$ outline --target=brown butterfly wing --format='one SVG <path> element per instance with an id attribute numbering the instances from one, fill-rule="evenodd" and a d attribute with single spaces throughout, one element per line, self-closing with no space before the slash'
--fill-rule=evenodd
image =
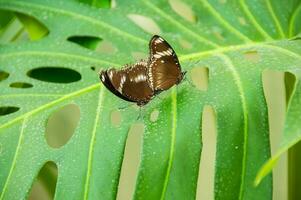
<path id="1" fill-rule="evenodd" d="M 111 91 L 114 94 L 122 99 L 123 99 L 130 102 L 136 102 L 128 98 L 118 91 L 113 85 L 110 78 L 109 77 L 108 72 L 109 71 L 105 70 L 101 72 L 99 76 L 100 79 L 107 89 Z"/>
<path id="2" fill-rule="evenodd" d="M 137 102 L 138 105 L 143 105 L 149 102 L 153 96 L 153 91 L 151 87 L 149 85 L 147 81 L 147 63 L 142 61 L 137 63 L 133 66 L 123 69 L 119 70 L 113 69 L 109 69 L 107 72 L 109 78 L 111 83 L 115 90 L 116 91 L 124 97 L 123 99 L 127 99 L 130 101 Z"/>
<path id="3" fill-rule="evenodd" d="M 149 78 L 149 82 L 151 86 L 155 91 L 159 91 L 166 90 L 173 86 L 173 85 L 177 84 L 182 80 L 183 76 L 179 62 L 177 56 L 172 48 L 164 39 L 159 36 L 155 35 L 151 40 L 149 44 L 150 52 L 150 57 L 148 73 Z"/>

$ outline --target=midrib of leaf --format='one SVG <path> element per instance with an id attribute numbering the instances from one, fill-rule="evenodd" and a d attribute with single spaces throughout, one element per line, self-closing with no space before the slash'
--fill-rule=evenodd
<path id="1" fill-rule="evenodd" d="M 271 3 L 270 0 L 265 0 L 266 3 L 269 11 L 276 25 L 278 31 L 281 37 L 281 38 L 285 38 L 285 36 L 282 26 L 281 26 L 279 21 L 275 13 Z"/>
<path id="2" fill-rule="evenodd" d="M 68 94 L 60 98 L 43 105 L 31 111 L 19 116 L 4 124 L 0 126 L 0 130 L 5 128 L 23 119 L 24 118 L 31 116 L 35 114 L 53 106 L 70 98 L 78 96 L 96 89 L 100 87 L 102 85 L 98 83 L 97 83 L 82 89 Z"/>
<path id="3" fill-rule="evenodd" d="M 298 12 L 300 12 L 301 6 L 301 2 L 300 2 L 294 11 L 289 22 L 289 37 L 293 37 L 294 35 L 293 36 L 294 32 L 294 25 L 296 17 Z"/>
<path id="4" fill-rule="evenodd" d="M 240 96 L 242 107 L 244 122 L 244 134 L 243 155 L 242 164 L 241 181 L 239 195 L 239 199 L 242 200 L 243 198 L 244 186 L 246 170 L 246 163 L 247 151 L 248 131 L 247 126 L 248 128 L 248 111 L 245 96 L 244 90 L 242 84 L 239 73 L 237 71 L 233 65 L 232 60 L 231 62 L 230 58 L 223 54 L 219 54 L 218 56 L 225 62 L 225 66 L 227 66 L 230 70 L 232 73 L 233 78 L 235 83 L 237 86 Z"/>
<path id="5" fill-rule="evenodd" d="M 78 59 L 83 61 L 96 63 L 109 65 L 112 66 L 117 66 L 120 64 L 110 62 L 95 58 L 88 57 L 86 56 L 82 56 L 78 54 L 65 53 L 57 52 L 50 52 L 32 51 L 26 51 L 22 52 L 4 53 L 0 54 L 0 58 L 2 57 L 3 59 L 16 56 L 22 56 L 31 55 L 29 56 L 35 55 L 40 57 L 43 56 L 56 57 L 60 57 L 69 59 L 71 58 Z"/>
<path id="6" fill-rule="evenodd" d="M 15 153 L 12 163 L 10 168 L 9 173 L 5 182 L 3 189 L 1 193 L 0 200 L 2 200 L 3 199 L 9 182 L 13 171 L 15 167 L 19 151 L 22 141 L 23 137 L 24 130 L 27 119 L 26 117 L 25 117 L 22 124 L 19 138 Z"/>
<path id="7" fill-rule="evenodd" d="M 252 43 L 254 44 L 250 44 L 236 45 L 224 47 L 220 47 L 216 49 L 210 50 L 194 53 L 192 53 L 184 55 L 180 55 L 179 58 L 179 59 L 183 61 L 188 60 L 198 59 L 203 57 L 206 56 L 214 55 L 215 54 L 224 52 L 238 50 L 240 49 L 253 47 L 260 46 L 260 43 Z"/>
<path id="8" fill-rule="evenodd" d="M 212 6 L 207 0 L 201 0 L 201 1 L 209 10 L 213 16 L 225 26 L 229 31 L 233 33 L 239 37 L 243 40 L 249 43 L 253 41 L 248 37 L 240 32 L 232 25 L 223 18 Z"/>
<path id="9" fill-rule="evenodd" d="M 104 97 L 104 91 L 103 86 L 100 90 L 99 95 L 97 108 L 96 115 L 93 127 L 92 134 L 89 147 L 88 161 L 87 166 L 87 171 L 85 183 L 84 192 L 84 198 L 85 200 L 88 199 L 90 181 L 91 173 L 91 169 L 93 158 L 93 153 L 95 141 L 97 127 L 99 124 L 99 118 L 102 104 Z M 100 83 L 99 84 L 100 86 Z"/>
<path id="10" fill-rule="evenodd" d="M 259 32 L 260 33 L 264 36 L 266 40 L 272 40 L 272 38 L 261 26 L 256 20 L 255 18 L 250 11 L 248 7 L 245 3 L 245 0 L 241 0 L 239 1 L 241 6 L 243 10 L 251 21 L 255 27 Z"/>
<path id="11" fill-rule="evenodd" d="M 151 1 L 145 0 L 141 1 L 150 8 L 152 9 L 164 18 L 178 27 L 184 32 L 186 32 L 190 34 L 190 35 L 194 37 L 199 41 L 207 44 L 211 46 L 216 48 L 220 46 L 219 45 L 201 36 L 177 21 L 168 15 L 166 14 L 160 9 L 151 3 Z"/>
<path id="12" fill-rule="evenodd" d="M 171 114 L 172 116 L 172 120 L 171 139 L 170 146 L 169 159 L 166 174 L 164 179 L 164 183 L 162 191 L 161 198 L 159 199 L 164 200 L 165 198 L 165 196 L 167 188 L 170 175 L 173 161 L 174 157 L 174 152 L 176 136 L 177 118 L 177 93 L 176 88 L 173 88 L 172 95 L 172 110 Z"/>
<path id="13" fill-rule="evenodd" d="M 39 10 L 45 11 L 46 10 L 56 12 L 65 15 L 69 15 L 70 17 L 80 19 L 84 21 L 87 21 L 93 24 L 98 25 L 102 27 L 107 30 L 112 30 L 112 31 L 117 33 L 118 35 L 125 36 L 136 42 L 136 41 L 140 43 L 146 44 L 149 42 L 145 40 L 128 33 L 108 24 L 88 16 L 82 15 L 78 13 L 66 10 L 51 7 L 48 5 L 49 6 L 38 5 L 33 3 L 27 2 L 15 2 L 17 1 L 11 3 L 11 4 L 19 6 L 26 7 L 29 9 L 34 8 L 41 9 Z M 2 7 L 6 8 L 5 7 L 9 9 L 9 6 L 2 4 Z"/>
<path id="14" fill-rule="evenodd" d="M 296 53 L 284 48 L 279 46 L 275 46 L 271 44 L 267 43 L 263 42 L 265 43 L 258 43 L 242 45 L 238 45 L 220 48 L 212 50 L 205 51 L 197 53 L 193 53 L 179 56 L 180 61 L 192 60 L 196 60 L 207 56 L 212 56 L 216 54 L 221 53 L 227 52 L 234 51 L 246 48 L 251 48 L 260 47 L 273 50 L 277 50 L 289 55 L 294 55 L 301 56 L 297 54 Z"/>

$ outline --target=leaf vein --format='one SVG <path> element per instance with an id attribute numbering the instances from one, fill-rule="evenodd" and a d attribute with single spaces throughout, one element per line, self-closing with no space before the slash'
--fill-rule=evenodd
<path id="1" fill-rule="evenodd" d="M 219 45 L 199 35 L 193 31 L 189 29 L 185 26 L 163 12 L 159 8 L 154 5 L 149 1 L 147 1 L 143 0 L 143 3 L 154 10 L 155 11 L 170 22 L 174 24 L 184 31 L 188 33 L 194 37 L 198 40 L 203 43 L 205 43 L 213 47 L 219 47 Z"/>
<path id="2" fill-rule="evenodd" d="M 240 99 L 242 104 L 242 108 L 244 121 L 244 137 L 243 152 L 241 181 L 239 195 L 239 199 L 242 200 L 243 198 L 245 176 L 246 174 L 246 164 L 247 158 L 246 160 L 247 155 L 248 129 L 248 112 L 245 95 L 244 91 L 240 77 L 239 73 L 238 73 L 229 57 L 224 54 L 219 54 L 218 56 L 223 60 L 231 71 L 235 82 L 238 88 L 239 93 L 240 95 Z"/>
<path id="3" fill-rule="evenodd" d="M 24 93 L 26 94 L 13 94 L 5 95 L 1 95 L 0 98 L 16 98 L 20 97 L 24 98 L 24 96 L 27 97 L 59 97 L 64 95 L 62 94 L 42 94 L 44 93 L 38 94 L 39 93 L 35 94 L 28 94 Z"/>
<path id="4" fill-rule="evenodd" d="M 27 51 L 23 52 L 5 53 L 0 54 L 0 59 L 1 57 L 4 59 L 11 57 L 24 55 L 28 55 L 45 56 L 62 57 L 68 59 L 79 59 L 88 62 L 98 63 L 100 64 L 113 65 L 117 66 L 121 64 L 119 64 L 110 62 L 98 59 L 85 56 L 83 56 L 75 54 L 52 52 L 48 52 L 30 51 Z"/>
<path id="5" fill-rule="evenodd" d="M 22 141 L 25 127 L 27 120 L 27 118 L 24 118 L 21 128 L 20 135 L 18 140 L 18 144 L 17 145 L 15 154 L 10 168 L 9 173 L 4 185 L 3 189 L 1 193 L 0 200 L 2 200 L 3 199 L 8 186 L 8 184 L 9 182 L 16 164 L 18 155 Z"/>
<path id="6" fill-rule="evenodd" d="M 85 93 L 89 92 L 98 88 L 102 85 L 98 83 L 96 84 L 94 84 L 82 89 L 76 91 L 68 94 L 62 97 L 50 102 L 39 107 L 33 110 L 23 114 L 1 125 L 0 126 L 0 130 L 5 128 L 27 117 L 38 113 L 44 110 L 64 101 L 73 97 L 75 97 Z"/>
<path id="7" fill-rule="evenodd" d="M 245 0 L 241 0 L 239 1 L 241 6 L 243 10 L 251 21 L 260 34 L 262 34 L 266 40 L 272 40 L 272 38 L 263 28 L 256 20 L 254 16 L 252 14 L 248 7 L 245 3 Z"/>
<path id="8" fill-rule="evenodd" d="M 251 42 L 252 40 L 250 38 L 243 34 L 239 31 L 236 28 L 223 18 L 222 17 L 210 3 L 206 0 L 205 1 L 201 1 L 209 10 L 216 19 L 217 17 L 217 20 L 221 22 L 227 29 L 239 37 L 243 40 L 247 42 Z"/>
<path id="9" fill-rule="evenodd" d="M 279 33 L 282 38 L 285 38 L 285 35 L 282 27 L 279 20 L 276 15 L 274 11 L 273 7 L 270 0 L 266 0 L 266 5 L 267 3 L 268 10 L 270 13 L 276 25 L 277 29 Z"/>
<path id="10" fill-rule="evenodd" d="M 296 5 L 296 8 L 291 16 L 289 23 L 289 37 L 293 37 L 293 35 L 295 30 L 294 29 L 294 25 L 298 12 L 300 12 L 301 10 L 301 3 L 300 1 L 297 7 Z"/>
<path id="11" fill-rule="evenodd" d="M 93 158 L 93 153 L 96 136 L 96 132 L 99 120 L 100 113 L 103 100 L 104 96 L 104 91 L 103 86 L 100 90 L 99 95 L 97 108 L 96 115 L 93 127 L 92 134 L 89 147 L 88 161 L 87 166 L 87 171 L 85 183 L 84 192 L 84 199 L 88 199 L 88 193 L 90 182 L 91 173 L 91 169 Z"/>
<path id="12" fill-rule="evenodd" d="M 168 164 L 166 174 L 164 179 L 164 183 L 162 191 L 161 198 L 159 199 L 163 200 L 165 199 L 165 195 L 167 190 L 168 183 L 170 175 L 174 157 L 176 137 L 177 118 L 177 95 L 176 88 L 173 88 L 172 95 L 172 110 L 171 114 L 172 116 L 172 120 L 171 139 L 170 148 Z"/>

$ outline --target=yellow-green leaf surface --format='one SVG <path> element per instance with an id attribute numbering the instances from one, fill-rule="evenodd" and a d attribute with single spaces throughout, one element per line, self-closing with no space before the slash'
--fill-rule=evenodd
<path id="1" fill-rule="evenodd" d="M 119 67 L 128 62 L 134 62 L 133 53 L 148 53 L 148 41 L 152 35 L 144 31 L 132 18 L 138 15 L 152 19 L 156 26 L 156 31 L 172 45 L 179 56 L 183 69 L 188 71 L 188 76 L 180 85 L 162 93 L 143 108 L 143 121 L 145 125 L 140 163 L 133 199 L 195 199 L 202 144 L 201 139 L 202 110 L 206 104 L 212 106 L 216 112 L 217 134 L 214 191 L 215 199 L 272 199 L 272 179 L 269 174 L 258 186 L 254 187 L 255 176 L 260 168 L 270 157 L 270 149 L 267 107 L 263 92 L 262 81 L 262 71 L 269 69 L 299 73 L 301 60 L 301 39 L 290 40 L 300 32 L 301 16 L 300 1 L 268 0 L 264 1 L 252 0 L 186 0 L 181 2 L 193 11 L 193 17 L 188 18 L 175 11 L 169 1 L 127 0 L 117 0 L 115 8 L 98 8 L 74 1 L 32 0 L 0 0 L 0 9 L 20 13 L 34 18 L 49 30 L 48 35 L 38 40 L 6 44 L 0 45 L 0 73 L 9 75 L 0 78 L 0 107 L 4 114 L 9 109 L 19 108 L 16 112 L 0 116 L 0 199 L 25 199 L 28 195 L 32 184 L 43 165 L 51 160 L 58 166 L 58 177 L 55 195 L 55 199 L 116 199 L 118 184 L 125 145 L 129 128 L 137 119 L 139 111 L 131 107 L 120 110 L 122 118 L 119 127 L 111 123 L 111 112 L 128 104 L 114 96 L 99 83 L 98 74 L 90 67 L 102 68 Z M 50 147 L 45 138 L 46 127 L 49 117 L 68 104 L 77 105 L 80 110 L 80 118 L 73 135 L 67 143 L 59 148 Z M 281 153 L 300 139 L 300 120 L 299 75 L 297 84 L 290 104 Z M 62 83 L 61 77 L 48 76 L 47 81 L 32 78 L 33 70 L 42 67 L 64 69 L 75 74 L 76 80 Z M 87 49 L 69 40 L 79 36 L 88 36 L 101 42 L 110 42 L 116 49 L 116 53 L 102 52 Z M 206 91 L 199 90 L 188 82 L 190 71 L 195 67 L 207 67 L 209 71 L 209 85 Z M 15 88 L 10 85 L 16 82 L 24 82 L 34 86 L 27 88 Z M 159 110 L 159 116 L 156 122 L 150 120 L 150 114 L 155 109 Z"/>

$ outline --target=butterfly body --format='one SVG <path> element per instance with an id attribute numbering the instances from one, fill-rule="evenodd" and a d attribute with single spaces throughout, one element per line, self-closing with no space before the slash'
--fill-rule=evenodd
<path id="1" fill-rule="evenodd" d="M 142 106 L 146 104 L 156 95 L 162 91 L 167 90 L 173 86 L 181 82 L 185 74 L 181 69 L 177 56 L 171 47 L 164 39 L 156 35 L 151 38 L 149 45 L 150 51 L 150 57 L 148 61 L 142 60 L 131 66 L 118 70 L 113 68 L 101 71 L 100 78 L 103 84 L 115 95 L 129 102 L 136 102 L 138 106 Z"/>

